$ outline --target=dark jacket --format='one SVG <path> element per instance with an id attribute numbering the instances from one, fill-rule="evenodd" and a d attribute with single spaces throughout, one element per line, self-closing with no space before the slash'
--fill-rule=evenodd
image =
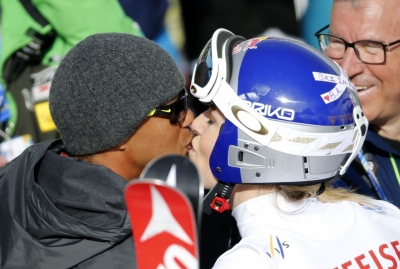
<path id="1" fill-rule="evenodd" d="M 386 141 L 375 132 L 373 130 L 369 130 L 363 146 L 364 155 L 367 154 L 367 159 L 372 159 L 376 169 L 376 176 L 388 201 L 400 208 L 400 184 L 397 180 L 394 169 L 390 159 L 389 153 L 391 153 L 398 168 L 400 168 L 400 153 L 395 149 Z M 359 193 L 366 194 L 366 195 L 378 197 L 374 188 L 370 182 L 370 180 L 367 174 L 363 168 L 358 158 L 356 158 L 351 165 L 342 178 L 345 183 L 350 186 L 357 189 Z"/>
<path id="2" fill-rule="evenodd" d="M 32 146 L 6 166 L 0 169 L 0 268 L 126 268 L 136 268 L 130 221 L 125 206 L 123 194 L 126 181 L 121 177 L 105 167 L 59 155 L 63 148 L 61 141 L 57 140 L 40 143 Z"/>

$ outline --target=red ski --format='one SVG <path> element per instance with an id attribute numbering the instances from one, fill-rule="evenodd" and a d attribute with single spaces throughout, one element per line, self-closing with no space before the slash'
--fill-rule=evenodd
<path id="1" fill-rule="evenodd" d="M 171 269 L 186 268 L 195 269 L 199 268 L 199 261 L 197 231 L 195 219 L 191 205 L 186 196 L 180 191 L 167 185 L 164 181 L 158 180 L 132 180 L 127 186 L 125 190 L 125 198 L 132 225 L 133 236 L 136 254 L 137 265 L 139 269 Z"/>
<path id="2" fill-rule="evenodd" d="M 192 205 L 195 217 L 199 226 L 201 222 L 202 202 L 204 194 L 204 189 L 197 167 L 188 158 L 181 155 L 169 154 L 153 159 L 143 170 L 139 178 L 142 179 L 159 179 L 165 181 L 170 186 L 179 189 L 188 198 Z"/>

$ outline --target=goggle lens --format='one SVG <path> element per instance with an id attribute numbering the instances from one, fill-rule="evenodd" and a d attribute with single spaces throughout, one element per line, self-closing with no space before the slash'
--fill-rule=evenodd
<path id="1" fill-rule="evenodd" d="M 212 54 L 211 43 L 212 45 L 211 40 L 210 40 L 203 49 L 199 57 L 194 75 L 194 83 L 199 86 L 202 87 L 206 86 L 210 80 L 212 74 L 213 64 Z"/>

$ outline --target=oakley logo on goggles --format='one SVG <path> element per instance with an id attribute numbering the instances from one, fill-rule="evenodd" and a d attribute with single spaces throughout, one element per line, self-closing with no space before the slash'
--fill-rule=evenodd
<path id="1" fill-rule="evenodd" d="M 147 116 L 151 117 L 152 116 L 156 116 L 169 118 L 170 119 L 170 123 L 173 124 L 179 123 L 181 126 L 184 121 L 186 116 L 187 110 L 187 94 L 188 96 L 186 89 L 182 89 L 179 94 L 178 98 L 179 99 L 171 104 L 163 106 L 160 106 L 152 110 Z"/>

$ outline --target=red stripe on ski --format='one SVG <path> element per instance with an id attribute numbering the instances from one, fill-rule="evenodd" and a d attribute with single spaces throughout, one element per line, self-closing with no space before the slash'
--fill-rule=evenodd
<path id="1" fill-rule="evenodd" d="M 130 182 L 125 189 L 125 196 L 127 207 L 131 220 L 136 253 L 137 264 L 139 269 L 147 269 L 152 268 L 156 269 L 173 268 L 198 268 L 198 246 L 195 221 L 192 208 L 186 196 L 176 189 L 168 186 L 163 182 L 154 180 L 149 180 L 137 181 L 135 180 Z"/>

